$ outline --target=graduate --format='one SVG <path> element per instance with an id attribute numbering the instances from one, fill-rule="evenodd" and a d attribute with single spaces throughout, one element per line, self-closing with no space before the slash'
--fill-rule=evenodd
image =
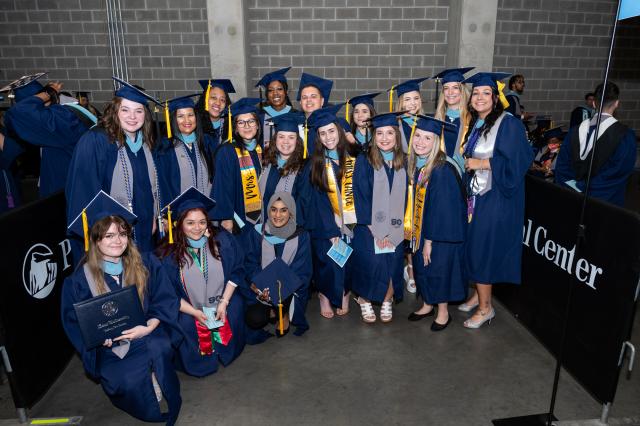
<path id="1" fill-rule="evenodd" d="M 94 380 L 100 383 L 104 391 L 116 407 L 143 421 L 175 424 L 181 406 L 180 385 L 173 364 L 174 350 L 184 338 L 177 322 L 179 302 L 157 258 L 151 254 L 141 254 L 132 239 L 132 223 L 137 217 L 101 190 L 82 210 L 69 226 L 69 231 L 84 239 L 86 254 L 79 266 L 64 282 L 62 293 L 61 312 L 63 327 L 69 339 L 79 354 L 86 373 Z M 73 305 L 99 295 L 118 290 L 127 286 L 135 286 L 145 315 L 146 325 L 139 325 L 123 331 L 121 336 L 114 339 L 107 339 L 102 346 L 95 348 L 85 347 L 75 309 Z"/>
<path id="2" fill-rule="evenodd" d="M 561 127 L 555 127 L 544 132 L 542 136 L 543 141 L 545 144 L 535 156 L 534 161 L 530 168 L 530 173 L 535 176 L 542 178 L 550 182 L 554 182 L 554 173 L 558 156 L 562 142 L 565 136 L 565 132 L 563 132 Z"/>
<path id="3" fill-rule="evenodd" d="M 198 81 L 203 90 L 196 107 L 196 110 L 200 118 L 203 132 L 211 137 L 215 146 L 219 146 L 224 142 L 230 139 L 230 123 L 228 117 L 228 108 L 231 104 L 230 93 L 235 93 L 235 89 L 232 83 L 229 79 L 210 79 Z"/>
<path id="4" fill-rule="evenodd" d="M 161 205 L 158 174 L 152 153 L 154 147 L 153 126 L 150 113 L 146 105 L 149 100 L 157 101 L 146 93 L 126 83 L 116 91 L 115 96 L 105 109 L 103 118 L 98 126 L 84 134 L 78 143 L 71 162 L 65 192 L 67 203 L 67 216 L 68 222 L 76 217 L 96 192 L 103 190 L 134 213 L 137 217 L 132 236 L 141 252 L 151 251 L 154 247 L 153 235 L 157 229 L 162 230 L 159 206 Z"/>
<path id="5" fill-rule="evenodd" d="M 278 338 L 288 333 L 290 323 L 295 326 L 294 335 L 301 336 L 309 327 L 305 315 L 312 272 L 311 247 L 309 233 L 296 223 L 296 202 L 288 192 L 276 192 L 270 198 L 267 207 L 267 219 L 264 223 L 245 227 L 243 231 L 245 254 L 246 281 L 249 291 L 244 291 L 248 306 L 246 317 L 248 326 L 253 330 L 251 343 L 259 343 L 270 335 L 263 329 L 269 322 L 276 323 L 275 333 Z M 286 287 L 290 287 L 291 295 L 281 295 L 283 311 L 281 320 L 278 311 L 273 305 L 263 304 L 270 300 L 278 300 L 278 293 L 272 292 L 264 294 L 265 288 L 257 277 L 263 270 L 267 276 L 276 265 L 272 263 L 282 263 L 277 270 L 285 270 L 274 275 L 285 282 Z M 293 279 L 287 279 L 287 275 L 293 275 Z"/>
<path id="6" fill-rule="evenodd" d="M 301 77 L 297 99 L 300 105 L 301 110 L 304 114 L 307 120 L 313 112 L 329 105 L 329 99 L 334 81 L 303 72 Z M 303 157 L 306 159 L 314 152 L 315 132 L 309 130 L 309 126 L 307 121 L 299 128 L 304 147 Z"/>
<path id="7" fill-rule="evenodd" d="M 283 114 L 293 111 L 288 93 L 288 82 L 285 74 L 292 68 L 287 67 L 265 74 L 255 86 L 260 88 L 261 110 L 263 114 L 263 147 L 267 148 L 274 135 L 274 124 L 272 119 Z M 263 88 L 266 94 L 266 99 L 263 103 Z"/>
<path id="8" fill-rule="evenodd" d="M 203 377 L 216 372 L 220 362 L 226 367 L 241 354 L 245 344 L 244 306 L 241 296 L 235 292 L 237 286 L 243 284 L 244 276 L 243 262 L 244 258 L 243 252 L 234 237 L 223 229 L 214 228 L 208 214 L 216 203 L 194 187 L 190 187 L 163 209 L 163 213 L 171 215 L 171 233 L 167 234 L 158 250 L 161 257 L 163 267 L 180 301 L 179 323 L 185 333 L 185 339 L 178 348 L 177 367 L 191 376 Z M 213 327 L 212 320 L 223 322 Z M 213 313 L 208 316 L 205 310 Z"/>
<path id="9" fill-rule="evenodd" d="M 422 103 L 422 99 L 420 91 L 420 84 L 430 77 L 423 78 L 411 79 L 394 86 L 389 91 L 389 110 L 404 113 L 399 121 L 399 126 L 402 131 L 400 135 L 402 146 L 403 153 L 408 153 L 408 145 L 415 115 L 424 114 Z M 394 110 L 393 105 L 393 95 L 394 91 L 397 95 L 398 99 Z"/>
<path id="10" fill-rule="evenodd" d="M 586 190 L 587 178 L 592 160 L 593 164 L 588 195 L 614 204 L 623 207 L 627 181 L 633 172 L 636 158 L 636 137 L 634 131 L 618 121 L 614 115 L 619 106 L 619 88 L 613 82 L 608 82 L 606 91 L 601 83 L 596 89 L 596 103 L 604 99 L 597 143 L 593 142 L 598 114 L 589 120 L 583 121 L 580 126 L 571 128 L 565 138 L 557 158 L 555 173 L 555 182 L 561 185 L 565 185 L 582 192 Z"/>
<path id="11" fill-rule="evenodd" d="M 494 318 L 495 312 L 491 301 L 492 283 L 521 283 L 522 232 L 524 220 L 524 177 L 533 159 L 523 122 L 505 111 L 507 102 L 502 91 L 504 84 L 498 81 L 507 77 L 508 73 L 488 73 L 480 72 L 464 81 L 473 85 L 470 103 L 471 127 L 464 140 L 465 154 L 465 168 L 467 173 L 468 217 L 469 222 L 465 255 L 469 281 L 476 283 L 476 293 L 457 309 L 464 311 L 470 311 L 477 307 L 473 315 L 463 323 L 465 327 L 475 329 Z"/>
<path id="12" fill-rule="evenodd" d="M 310 185 L 309 175 L 310 168 L 303 158 L 303 142 L 298 133 L 298 126 L 305 122 L 304 114 L 297 112 L 290 112 L 273 118 L 275 132 L 272 138 L 272 142 L 266 149 L 264 161 L 264 169 L 260 176 L 259 183 L 260 192 L 263 202 L 262 218 L 266 218 L 266 212 L 267 202 L 275 192 L 286 192 L 291 194 L 296 203 L 296 221 L 298 226 L 305 227 L 305 218 L 309 209 Z"/>
<path id="13" fill-rule="evenodd" d="M 234 227 L 234 219 L 238 228 L 242 228 L 247 222 L 254 224 L 259 221 L 262 209 L 262 198 L 258 183 L 262 169 L 261 124 L 257 104 L 261 101 L 257 98 L 242 98 L 230 107 L 231 119 L 233 123 L 233 137 L 231 143 L 225 143 L 219 148 L 215 158 L 215 175 L 212 192 L 212 197 L 216 202 L 212 218 L 220 222 L 227 231 L 232 232 Z"/>
<path id="14" fill-rule="evenodd" d="M 467 294 L 464 258 L 464 245 L 467 224 L 466 209 L 466 197 L 462 183 L 461 169 L 441 150 L 440 137 L 445 127 L 454 125 L 426 116 L 419 116 L 411 144 L 408 165 L 408 173 L 410 177 L 410 204 L 407 210 L 409 221 L 406 237 L 410 244 L 414 274 L 423 303 L 419 309 L 409 315 L 409 321 L 417 321 L 433 315 L 437 304 L 437 314 L 431 325 L 431 330 L 435 332 L 444 330 L 452 320 L 448 310 L 448 302 L 463 301 Z"/>
<path id="15" fill-rule="evenodd" d="M 470 117 L 467 106 L 469 98 L 469 93 L 466 85 L 462 83 L 465 79 L 464 74 L 475 68 L 473 67 L 464 67 L 444 70 L 433 77 L 440 80 L 442 84 L 442 88 L 439 96 L 438 103 L 434 117 L 439 120 L 445 121 L 455 125 L 458 132 L 454 132 L 452 127 L 446 126 L 443 140 L 441 137 L 441 144 L 443 144 L 446 155 L 456 160 L 462 167 L 463 161 L 460 146 L 460 142 L 463 140 L 468 128 Z"/>
<path id="16" fill-rule="evenodd" d="M 39 195 L 43 198 L 64 188 L 74 148 L 81 137 L 89 128 L 70 108 L 59 104 L 58 99 L 62 84 L 58 82 L 49 83 L 44 87 L 35 79 L 24 86 L 14 89 L 16 104 L 7 111 L 4 118 L 6 128 L 9 135 L 41 148 L 40 158 Z"/>
<path id="17" fill-rule="evenodd" d="M 167 137 L 163 137 L 157 145 L 154 151 L 154 156 L 158 172 L 161 200 L 172 200 L 192 186 L 196 188 L 201 192 L 207 194 L 211 193 L 213 177 L 213 153 L 217 146 L 217 141 L 209 134 L 205 134 L 195 112 L 195 106 L 191 95 L 174 99 L 165 103 L 165 107 L 168 112 L 169 120 Z"/>
<path id="18" fill-rule="evenodd" d="M 333 307 L 337 307 L 336 314 L 344 317 L 349 311 L 350 273 L 351 258 L 341 267 L 326 253 L 333 247 L 338 247 L 342 244 L 349 244 L 353 234 L 352 229 L 356 221 L 355 206 L 353 193 L 355 158 L 355 152 L 349 152 L 355 146 L 348 143 L 336 114 L 342 104 L 332 107 L 324 108 L 314 112 L 309 119 L 309 124 L 316 135 L 317 141 L 310 162 L 311 191 L 309 220 L 312 240 L 314 271 L 314 283 L 319 293 L 321 315 L 329 319 L 334 317 Z"/>
<path id="19" fill-rule="evenodd" d="M 407 188 L 407 176 L 398 120 L 399 113 L 385 113 L 373 118 L 372 123 L 374 130 L 374 144 L 366 154 L 360 154 L 356 161 L 353 181 L 355 208 L 357 224 L 354 230 L 352 262 L 354 273 L 352 277 L 352 290 L 359 296 L 356 300 L 361 309 L 362 320 L 366 323 L 372 323 L 377 320 L 371 302 L 381 303 L 380 318 L 382 322 L 390 322 L 392 318 L 392 306 L 394 299 L 399 302 L 403 297 L 403 292 L 404 222 Z"/>
<path id="20" fill-rule="evenodd" d="M 377 114 L 374 105 L 374 98 L 378 96 L 381 92 L 376 92 L 357 96 L 350 99 L 347 103 L 348 106 L 346 115 L 350 125 L 350 132 L 354 135 L 355 141 L 360 152 L 366 152 L 369 148 L 373 132 L 371 124 L 371 119 Z M 351 113 L 347 112 L 350 108 Z"/>
<path id="21" fill-rule="evenodd" d="M 10 210 L 21 205 L 21 195 L 19 189 L 19 181 L 14 171 L 14 163 L 17 157 L 23 153 L 24 149 L 12 138 L 6 135 L 6 129 L 0 127 L 0 171 L 2 175 L 0 178 L 0 214 Z"/>

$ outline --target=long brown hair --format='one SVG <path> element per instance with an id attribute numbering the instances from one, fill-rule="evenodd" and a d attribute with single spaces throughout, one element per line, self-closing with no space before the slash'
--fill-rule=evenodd
<path id="1" fill-rule="evenodd" d="M 320 140 L 319 131 L 316 129 L 316 137 L 314 147 L 314 151 L 311 158 L 311 184 L 321 191 L 325 192 L 329 192 L 328 180 L 326 175 L 324 146 Z M 336 126 L 339 136 L 338 142 L 336 148 L 339 158 L 339 172 L 336 181 L 340 183 L 342 178 L 346 159 L 346 155 L 350 155 L 348 149 L 350 145 L 346 138 L 344 130 L 341 125 L 335 121 L 332 123 Z"/>
<path id="2" fill-rule="evenodd" d="M 195 208 L 184 211 L 180 214 L 176 223 L 173 229 L 173 235 L 174 243 L 170 245 L 167 234 L 156 251 L 159 257 L 163 258 L 167 256 L 172 256 L 180 268 L 185 266 L 187 262 L 192 263 L 193 259 L 187 253 L 188 242 L 187 237 L 182 229 L 184 221 L 188 214 L 192 211 L 197 210 L 201 212 L 208 218 L 207 212 L 201 208 Z M 209 235 L 207 245 L 214 258 L 220 259 L 219 244 L 215 237 L 219 231 L 212 225 L 211 221 L 207 220 L 207 228 Z"/>
<path id="3" fill-rule="evenodd" d="M 125 286 L 136 285 L 138 295 L 141 301 L 143 300 L 149 274 L 147 269 L 143 263 L 139 252 L 135 244 L 132 239 L 132 227 L 123 219 L 119 216 L 108 216 L 99 220 L 90 229 L 89 249 L 85 260 L 96 283 L 99 295 L 107 292 L 107 287 L 104 279 L 103 256 L 97 245 L 105 236 L 112 224 L 116 224 L 119 232 L 123 231 L 127 234 L 128 242 L 127 247 L 121 256 L 121 260 L 123 264 L 124 273 L 122 285 Z"/>
<path id="4" fill-rule="evenodd" d="M 492 100 L 493 106 L 491 110 L 484 120 L 484 124 L 479 128 L 483 136 L 486 136 L 496 121 L 504 111 L 504 107 L 500 101 L 497 90 L 492 88 Z M 469 129 L 473 129 L 476 123 L 479 118 L 478 114 L 471 105 L 472 97 L 470 95 L 468 106 L 471 118 L 470 120 Z M 468 131 L 461 145 L 461 149 L 465 149 L 472 131 Z"/>
<path id="5" fill-rule="evenodd" d="M 286 162 L 284 167 L 280 172 L 281 176 L 286 176 L 290 173 L 300 171 L 304 166 L 303 141 L 297 133 L 295 148 L 289 159 Z M 269 164 L 277 168 L 277 157 L 278 153 L 276 145 L 276 141 L 278 132 L 275 132 L 266 150 L 263 162 L 265 165 Z"/>
<path id="6" fill-rule="evenodd" d="M 125 135 L 120 124 L 118 113 L 123 98 L 119 97 L 114 97 L 104 110 L 104 114 L 99 123 L 99 127 L 103 127 L 111 141 L 116 143 L 120 148 L 125 142 Z M 141 129 L 143 136 L 143 142 L 147 144 L 150 149 L 154 149 L 155 141 L 151 115 L 149 110 L 146 105 L 144 105 L 145 117 L 143 125 Z"/>
<path id="7" fill-rule="evenodd" d="M 394 129 L 396 142 L 393 149 L 394 154 L 392 164 L 393 170 L 398 170 L 404 167 L 405 161 L 405 157 L 402 148 L 402 143 L 400 133 L 401 129 L 397 126 L 393 125 L 392 128 Z M 380 152 L 375 143 L 376 133 L 374 128 L 372 146 L 367 153 L 367 158 L 372 166 L 377 170 L 383 167 L 384 161 Z"/>

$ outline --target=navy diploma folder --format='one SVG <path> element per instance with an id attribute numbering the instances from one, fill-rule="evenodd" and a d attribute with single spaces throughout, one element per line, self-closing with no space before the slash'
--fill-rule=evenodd
<path id="1" fill-rule="evenodd" d="M 122 331 L 140 325 L 146 325 L 145 316 L 135 286 L 128 286 L 121 289 L 111 292 L 77 303 L 73 305 L 77 316 L 83 340 L 86 348 L 91 349 L 102 345 L 106 339 L 112 339 L 121 335 Z"/>

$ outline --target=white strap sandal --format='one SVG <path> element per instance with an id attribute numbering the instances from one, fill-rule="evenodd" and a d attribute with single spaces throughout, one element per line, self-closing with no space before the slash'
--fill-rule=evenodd
<path id="1" fill-rule="evenodd" d="M 407 282 L 406 287 L 407 291 L 412 294 L 415 294 L 417 290 L 416 287 L 415 281 L 413 278 L 409 278 Z"/>
<path id="2" fill-rule="evenodd" d="M 363 322 L 370 324 L 375 322 L 377 317 L 376 316 L 371 303 L 369 302 L 363 302 L 358 298 L 354 299 L 360 307 L 361 311 L 361 317 Z"/>
<path id="3" fill-rule="evenodd" d="M 381 306 L 380 313 L 380 318 L 383 323 L 386 323 L 392 321 L 393 315 L 392 308 L 393 300 L 388 300 L 390 301 L 384 301 Z"/>

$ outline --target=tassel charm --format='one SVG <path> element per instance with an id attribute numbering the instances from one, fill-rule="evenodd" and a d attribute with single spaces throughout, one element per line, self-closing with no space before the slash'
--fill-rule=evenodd
<path id="1" fill-rule="evenodd" d="M 171 209 L 169 206 L 168 208 L 168 226 L 169 240 L 169 244 L 173 244 L 174 243 L 173 239 L 172 226 L 173 228 L 172 219 Z"/>
<path id="2" fill-rule="evenodd" d="M 170 119 L 168 103 L 167 101 L 165 104 L 164 112 L 167 129 L 167 136 L 170 140 L 172 138 L 172 134 L 171 130 Z"/>
<path id="3" fill-rule="evenodd" d="M 89 231 L 88 220 L 86 212 L 86 209 L 82 209 L 82 220 L 84 239 L 84 248 L 85 252 L 88 252 L 89 248 Z"/>
<path id="4" fill-rule="evenodd" d="M 209 111 L 209 106 L 210 92 L 212 87 L 211 84 L 211 80 L 208 80 L 208 84 L 205 95 L 205 111 Z"/>

